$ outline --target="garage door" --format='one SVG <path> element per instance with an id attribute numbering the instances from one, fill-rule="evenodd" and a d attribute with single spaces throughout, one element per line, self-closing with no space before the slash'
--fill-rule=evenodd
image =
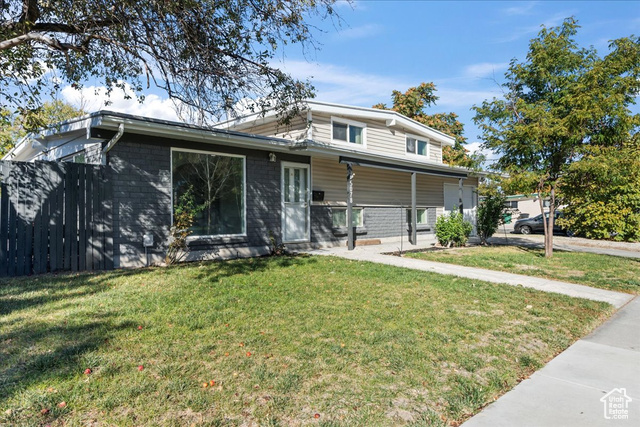
<path id="1" fill-rule="evenodd" d="M 475 235 L 476 216 L 477 206 L 477 196 L 475 187 L 469 186 L 463 186 L 463 211 L 464 219 L 472 223 L 474 227 L 473 234 Z M 445 204 L 444 209 L 446 214 L 459 207 L 459 187 L 455 184 L 444 184 L 444 198 Z"/>

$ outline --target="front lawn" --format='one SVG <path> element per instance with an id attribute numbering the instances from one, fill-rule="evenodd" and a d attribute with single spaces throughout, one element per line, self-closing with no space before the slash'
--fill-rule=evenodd
<path id="1" fill-rule="evenodd" d="M 475 247 L 407 253 L 406 256 L 426 260 L 502 271 L 557 280 L 634 294 L 640 293 L 640 260 L 634 259 L 588 253 L 574 252 L 566 252 L 555 250 L 552 258 L 545 258 L 543 249 L 508 246 L 491 246 L 489 247 Z"/>
<path id="2" fill-rule="evenodd" d="M 46 276 L 0 281 L 0 425 L 244 425 L 457 425 L 599 324 L 612 310 L 605 304 L 515 287 L 480 282 L 362 262 L 320 257 L 286 257 L 210 263 L 75 276 Z"/>

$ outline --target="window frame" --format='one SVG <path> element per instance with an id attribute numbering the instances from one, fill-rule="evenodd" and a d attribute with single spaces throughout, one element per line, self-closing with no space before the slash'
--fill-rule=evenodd
<path id="1" fill-rule="evenodd" d="M 87 164 L 86 161 L 86 154 L 84 150 L 82 150 L 75 153 L 66 156 L 61 158 L 60 161 L 63 162 L 70 163 L 83 164 Z M 81 157 L 82 157 L 82 161 L 80 162 L 76 160 Z"/>
<path id="2" fill-rule="evenodd" d="M 422 159 L 430 159 L 431 151 L 431 140 L 425 137 L 407 133 L 405 136 L 405 154 L 408 156 L 414 157 Z M 411 152 L 407 151 L 407 140 L 410 138 L 416 140 L 415 151 Z M 423 154 L 418 154 L 418 144 L 419 140 L 426 143 L 426 154 L 422 155 Z"/>
<path id="3" fill-rule="evenodd" d="M 428 207 L 418 207 L 417 206 L 416 211 L 420 211 L 421 210 L 425 212 L 425 222 L 423 223 L 417 221 L 416 225 L 419 226 L 430 226 L 429 222 L 428 213 Z M 411 208 L 406 208 L 407 216 L 407 224 L 411 225 Z M 418 217 L 420 216 L 416 215 L 418 219 Z"/>
<path id="4" fill-rule="evenodd" d="M 242 226 L 243 232 L 234 234 L 189 235 L 187 238 L 187 243 L 200 240 L 209 239 L 243 237 L 247 238 L 247 180 L 246 155 L 241 155 L 221 152 L 171 147 L 170 152 L 170 164 L 171 184 L 170 188 L 171 204 L 171 226 L 173 226 L 174 216 L 174 192 L 173 153 L 175 151 L 201 154 L 219 156 L 224 156 L 228 157 L 241 158 L 243 163 L 243 222 Z"/>
<path id="5" fill-rule="evenodd" d="M 358 149 L 366 149 L 367 143 L 367 124 L 365 123 L 356 121 L 332 116 L 331 119 L 331 142 L 345 146 L 347 146 Z M 362 144 L 359 144 L 334 138 L 334 122 L 340 124 L 347 125 L 347 140 L 349 135 L 349 126 L 354 126 L 362 128 Z"/>
<path id="6" fill-rule="evenodd" d="M 347 207 L 337 206 L 331 207 L 332 223 L 332 228 L 337 229 L 348 228 L 346 224 L 346 217 L 347 217 L 346 213 Z M 334 225 L 333 218 L 333 214 L 337 211 L 345 211 L 345 225 L 340 225 L 338 226 Z M 361 211 L 360 220 L 361 218 L 361 224 L 356 224 L 355 227 L 358 228 L 363 228 L 365 223 L 364 218 L 364 207 L 352 207 L 353 212 L 357 210 Z"/>

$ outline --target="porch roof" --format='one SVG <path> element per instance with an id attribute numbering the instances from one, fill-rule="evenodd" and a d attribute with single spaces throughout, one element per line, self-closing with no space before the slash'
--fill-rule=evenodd
<path id="1" fill-rule="evenodd" d="M 360 166 L 391 170 L 403 172 L 417 173 L 422 174 L 458 178 L 466 178 L 470 175 L 468 173 L 442 170 L 437 170 L 432 168 L 417 166 L 412 166 L 378 161 L 361 159 L 352 157 L 339 156 L 339 162 L 343 164 L 351 164 Z"/>

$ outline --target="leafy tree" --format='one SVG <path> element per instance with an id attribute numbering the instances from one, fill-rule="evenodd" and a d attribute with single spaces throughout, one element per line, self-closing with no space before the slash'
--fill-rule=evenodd
<path id="1" fill-rule="evenodd" d="M 2 21 L 0 28 L 0 109 L 23 109 L 23 116 L 38 110 L 44 100 L 64 82 L 80 89 L 89 79 L 105 85 L 109 93 L 118 88 L 124 90 L 130 86 L 142 102 L 144 88 L 153 85 L 166 91 L 177 103 L 197 111 L 200 123 L 205 123 L 210 116 L 219 117 L 234 107 L 240 100 L 258 98 L 246 106 L 251 109 L 273 108 L 289 117 L 297 114 L 302 99 L 312 97 L 312 87 L 271 66 L 270 62 L 286 44 L 301 44 L 304 48 L 313 47 L 312 27 L 307 21 L 311 16 L 334 17 L 333 0 L 174 0 L 170 1 L 148 0 L 5 0 L 0 3 Z"/>
<path id="2" fill-rule="evenodd" d="M 622 146 L 600 147 L 591 147 L 582 159 L 570 166 L 563 178 L 562 192 L 563 200 L 567 205 L 564 209 L 564 217 L 559 220 L 565 228 L 589 238 L 608 239 L 631 241 L 640 239 L 640 141 L 629 141 Z"/>
<path id="3" fill-rule="evenodd" d="M 13 114 L 7 109 L 0 110 L 0 156 L 4 155 L 15 146 L 18 141 L 27 134 L 29 129 L 37 128 L 41 128 L 86 114 L 82 109 L 78 109 L 69 104 L 59 100 L 53 101 L 45 102 L 41 108 L 35 113 L 25 115 L 17 114 Z"/>
<path id="4" fill-rule="evenodd" d="M 474 107 L 476 114 L 473 121 L 481 127 L 484 146 L 502 155 L 497 164 L 497 168 L 519 178 L 524 193 L 535 192 L 550 199 L 549 216 L 545 223 L 545 256 L 553 256 L 553 229 L 554 213 L 558 205 L 557 190 L 568 166 L 581 158 L 589 147 L 611 145 L 627 138 L 638 129 L 639 116 L 631 114 L 628 107 L 633 103 L 640 88 L 640 40 L 634 37 L 615 40 L 610 45 L 610 53 L 601 59 L 594 48 L 579 48 L 574 39 L 579 27 L 575 19 L 567 18 L 560 27 L 543 28 L 535 39 L 531 40 L 526 61 L 521 63 L 513 59 L 505 76 L 504 99 L 495 98 Z M 544 211 L 541 196 L 540 209 Z"/>
<path id="5" fill-rule="evenodd" d="M 476 229 L 482 245 L 486 245 L 489 238 L 497 231 L 499 226 L 502 222 L 505 209 L 505 201 L 506 199 L 503 194 L 496 192 L 490 192 L 492 193 L 485 194 L 478 206 L 477 220 Z"/>
<path id="6" fill-rule="evenodd" d="M 436 89 L 434 83 L 422 83 L 418 86 L 410 88 L 404 93 L 396 90 L 392 91 L 393 107 L 389 108 L 383 103 L 375 104 L 373 108 L 395 111 L 418 122 L 455 137 L 455 147 L 443 147 L 443 161 L 448 164 L 472 168 L 478 168 L 484 159 L 478 155 L 470 155 L 464 147 L 467 139 L 463 136 L 464 126 L 458 119 L 457 113 L 445 113 L 427 114 L 425 110 L 436 103 L 439 98 L 435 95 Z"/>

